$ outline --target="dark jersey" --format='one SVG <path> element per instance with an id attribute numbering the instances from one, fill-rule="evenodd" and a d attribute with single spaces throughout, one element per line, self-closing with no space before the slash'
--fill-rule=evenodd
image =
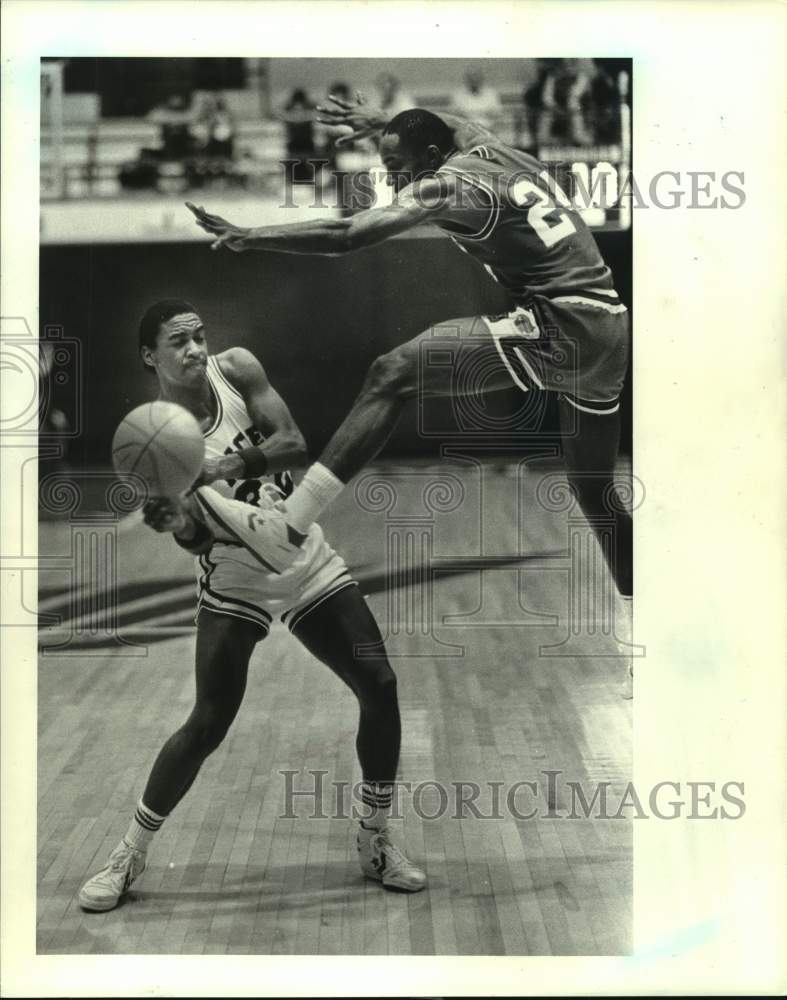
<path id="1" fill-rule="evenodd" d="M 511 292 L 516 301 L 524 302 L 531 293 L 574 293 L 596 289 L 613 290 L 612 277 L 586 224 L 542 163 L 530 155 L 495 141 L 481 143 L 469 151 L 449 156 L 436 176 L 451 174 L 456 178 L 457 197 L 436 224 L 450 235 L 457 245 L 483 264 L 494 278 Z"/>

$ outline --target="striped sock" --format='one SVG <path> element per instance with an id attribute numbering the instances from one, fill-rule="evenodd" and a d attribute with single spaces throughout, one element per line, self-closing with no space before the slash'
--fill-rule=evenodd
<path id="1" fill-rule="evenodd" d="M 128 831 L 123 839 L 131 847 L 140 851 L 146 851 L 154 835 L 160 828 L 166 817 L 160 815 L 147 808 L 140 798 Z"/>
<path id="2" fill-rule="evenodd" d="M 393 783 L 389 782 L 383 783 L 365 782 L 361 783 L 361 800 L 363 804 L 361 823 L 367 829 L 373 828 L 378 830 L 385 827 L 391 810 L 393 789 Z"/>

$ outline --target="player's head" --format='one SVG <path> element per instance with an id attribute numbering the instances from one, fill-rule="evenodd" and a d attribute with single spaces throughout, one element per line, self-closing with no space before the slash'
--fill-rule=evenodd
<path id="1" fill-rule="evenodd" d="M 452 130 L 440 117 L 426 110 L 416 108 L 401 112 L 392 118 L 384 130 L 380 145 L 380 155 L 387 172 L 387 182 L 398 191 L 417 178 L 434 173 L 454 150 L 454 139 Z"/>
<path id="2" fill-rule="evenodd" d="M 146 310 L 139 324 L 139 351 L 144 367 L 157 375 L 159 381 L 191 385 L 199 383 L 205 376 L 208 352 L 206 339 L 202 321 L 194 306 L 182 299 L 165 299 L 155 303 Z"/>

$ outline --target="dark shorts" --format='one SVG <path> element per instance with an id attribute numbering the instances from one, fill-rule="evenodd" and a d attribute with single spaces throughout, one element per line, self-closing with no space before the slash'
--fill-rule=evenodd
<path id="1" fill-rule="evenodd" d="M 602 414 L 617 412 L 629 357 L 629 314 L 614 292 L 595 291 L 549 297 L 536 295 L 507 315 L 482 317 L 515 384 L 525 391 L 538 388 L 557 392 L 577 408 Z"/>

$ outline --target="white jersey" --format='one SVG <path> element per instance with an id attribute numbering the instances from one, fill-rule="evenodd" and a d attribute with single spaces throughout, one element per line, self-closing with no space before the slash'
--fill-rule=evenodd
<path id="1" fill-rule="evenodd" d="M 219 458 L 252 446 L 260 446 L 265 440 L 264 434 L 255 426 L 248 412 L 242 395 L 229 381 L 221 370 L 216 356 L 209 356 L 207 364 L 207 374 L 216 402 L 216 418 L 204 433 L 207 458 Z M 275 489 L 281 498 L 289 496 L 293 489 L 293 480 L 289 470 L 269 476 L 235 480 L 218 480 L 212 483 L 212 488 L 227 498 L 236 499 L 256 506 L 260 506 L 260 493 L 263 488 L 270 493 Z"/>
<path id="2" fill-rule="evenodd" d="M 343 561 L 325 541 L 321 528 L 315 523 L 310 528 L 300 554 L 292 566 L 280 574 L 263 570 L 257 558 L 242 546 L 216 542 L 210 552 L 196 558 L 199 608 L 252 621 L 266 632 L 274 615 L 282 615 L 291 628 L 324 599 L 353 582 Z M 216 402 L 216 417 L 205 432 L 206 457 L 218 458 L 246 447 L 262 445 L 266 437 L 253 423 L 242 396 L 222 372 L 217 359 L 210 356 L 207 365 L 207 374 Z M 240 503 L 220 504 L 226 524 L 238 517 L 245 517 L 241 503 L 264 508 L 276 499 L 289 496 L 294 487 L 290 472 L 279 472 L 274 475 L 234 480 L 218 480 L 203 488 Z"/>

